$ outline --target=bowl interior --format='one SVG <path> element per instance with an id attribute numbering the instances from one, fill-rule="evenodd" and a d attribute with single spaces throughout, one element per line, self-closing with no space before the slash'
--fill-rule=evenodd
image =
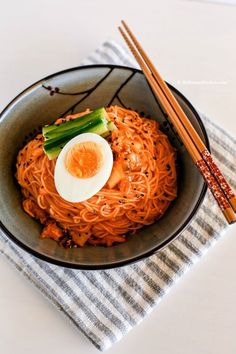
<path id="1" fill-rule="evenodd" d="M 82 268 L 105 268 L 120 265 L 142 257 L 165 245 L 175 237 L 188 223 L 192 217 L 205 193 L 205 185 L 173 127 L 169 122 L 166 115 L 152 93 L 143 75 L 139 70 L 114 66 L 102 65 L 98 66 L 80 67 L 55 74 L 40 81 L 23 92 L 3 111 L 0 123 L 0 198 L 1 202 L 0 219 L 3 225 L 8 231 L 8 235 L 25 248 L 44 259 L 67 266 Z M 112 248 L 87 246 L 81 249 L 70 249 L 66 250 L 60 247 L 52 240 L 40 240 L 39 235 L 41 229 L 40 225 L 28 216 L 21 208 L 21 194 L 14 177 L 16 156 L 23 143 L 30 139 L 40 127 L 53 121 L 60 116 L 82 111 L 89 107 L 93 109 L 112 104 L 116 104 L 130 108 L 159 121 L 162 129 L 168 136 L 172 144 L 178 149 L 178 197 L 172 204 L 165 215 L 156 223 L 137 232 L 135 236 L 129 236 L 127 243 L 114 245 Z M 181 94 L 171 87 L 172 91 L 192 123 L 203 140 L 207 145 L 207 139 L 205 131 L 194 109 Z"/>

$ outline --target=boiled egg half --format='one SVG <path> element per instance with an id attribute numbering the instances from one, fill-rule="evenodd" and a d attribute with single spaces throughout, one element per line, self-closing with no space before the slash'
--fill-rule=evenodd
<path id="1" fill-rule="evenodd" d="M 98 192 L 105 185 L 111 174 L 113 163 L 113 156 L 112 151 L 107 141 L 96 133 L 85 133 L 77 136 L 71 140 L 64 146 L 57 159 L 55 168 L 54 177 L 55 185 L 58 192 L 62 198 L 70 202 L 81 202 L 87 200 Z"/>

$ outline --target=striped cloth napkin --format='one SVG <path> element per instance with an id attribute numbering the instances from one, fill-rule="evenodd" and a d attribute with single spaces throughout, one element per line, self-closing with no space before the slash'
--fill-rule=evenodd
<path id="1" fill-rule="evenodd" d="M 223 233 L 227 227 L 226 223 L 211 195 L 207 193 L 206 197 L 193 222 L 177 239 L 159 253 L 135 264 L 112 270 L 102 271 L 81 271 L 68 269 L 47 263 L 30 255 L 11 242 L 4 234 L 0 233 L 0 252 L 11 261 L 19 272 L 24 275 L 61 311 L 83 332 L 96 347 L 103 351 L 110 347 L 119 340 L 145 317 L 152 310 L 175 283 L 215 242 Z M 210 140 L 212 152 L 232 186 L 236 189 L 236 140 L 206 117 L 202 115 Z M 113 63 L 131 66 L 136 65 L 129 56 L 125 49 L 112 41 L 107 41 L 82 63 L 84 64 L 101 63 Z"/>

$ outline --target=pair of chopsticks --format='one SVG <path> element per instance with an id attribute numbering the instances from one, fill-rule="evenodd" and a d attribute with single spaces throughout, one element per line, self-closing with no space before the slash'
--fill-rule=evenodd
<path id="1" fill-rule="evenodd" d="M 198 134 L 175 98 L 165 82 L 162 78 L 128 26 L 124 21 L 121 21 L 123 27 L 119 27 L 119 30 L 142 70 L 147 80 L 152 88 L 155 95 L 162 105 L 169 117 L 177 132 L 196 166 L 203 177 L 229 224 L 236 222 L 236 197 L 232 189 L 215 162 L 213 158 Z"/>

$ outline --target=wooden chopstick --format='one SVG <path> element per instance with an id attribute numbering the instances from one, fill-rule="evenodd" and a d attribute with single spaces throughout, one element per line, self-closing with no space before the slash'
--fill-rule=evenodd
<path id="1" fill-rule="evenodd" d="M 138 50 L 134 46 L 124 31 L 120 26 L 119 29 L 122 35 L 140 66 L 143 71 L 145 76 L 153 90 L 154 93 L 162 104 L 173 124 L 176 130 L 197 167 L 204 178 L 223 213 L 228 223 L 232 223 L 236 221 L 236 217 L 227 197 L 221 188 L 218 181 L 211 171 L 211 166 L 207 165 L 203 159 L 201 153 L 198 149 L 191 135 L 191 128 L 188 133 L 188 129 L 183 121 L 181 121 L 178 113 L 181 111 L 177 108 L 179 105 L 175 99 L 175 104 L 171 105 L 173 101 L 171 96 L 166 94 L 159 83 L 160 75 L 156 75 L 157 72 L 150 60 L 144 52 L 143 50 L 139 51 L 141 47 L 127 25 L 123 21 L 122 23 L 130 36 L 132 40 L 135 39 L 134 44 L 138 43 Z M 195 133 L 198 137 L 197 141 L 201 140 L 196 131 Z M 180 108 L 187 121 L 188 120 L 181 108 Z M 146 61 L 142 56 L 143 52 L 145 55 Z M 153 68 L 155 69 L 155 75 L 154 77 Z M 146 64 L 151 64 L 151 68 Z M 169 90 L 166 84 L 167 89 Z"/>
<path id="2" fill-rule="evenodd" d="M 144 60 L 147 65 L 158 83 L 165 94 L 170 103 L 173 107 L 179 118 L 191 136 L 194 143 L 197 147 L 201 154 L 203 158 L 209 167 L 212 173 L 217 180 L 221 187 L 226 197 L 229 201 L 235 213 L 236 211 L 236 197 L 234 193 L 229 184 L 219 169 L 210 153 L 198 134 L 194 128 L 174 96 L 163 79 L 161 77 L 157 70 L 151 61 L 130 29 L 123 19 L 121 22 Z"/>

